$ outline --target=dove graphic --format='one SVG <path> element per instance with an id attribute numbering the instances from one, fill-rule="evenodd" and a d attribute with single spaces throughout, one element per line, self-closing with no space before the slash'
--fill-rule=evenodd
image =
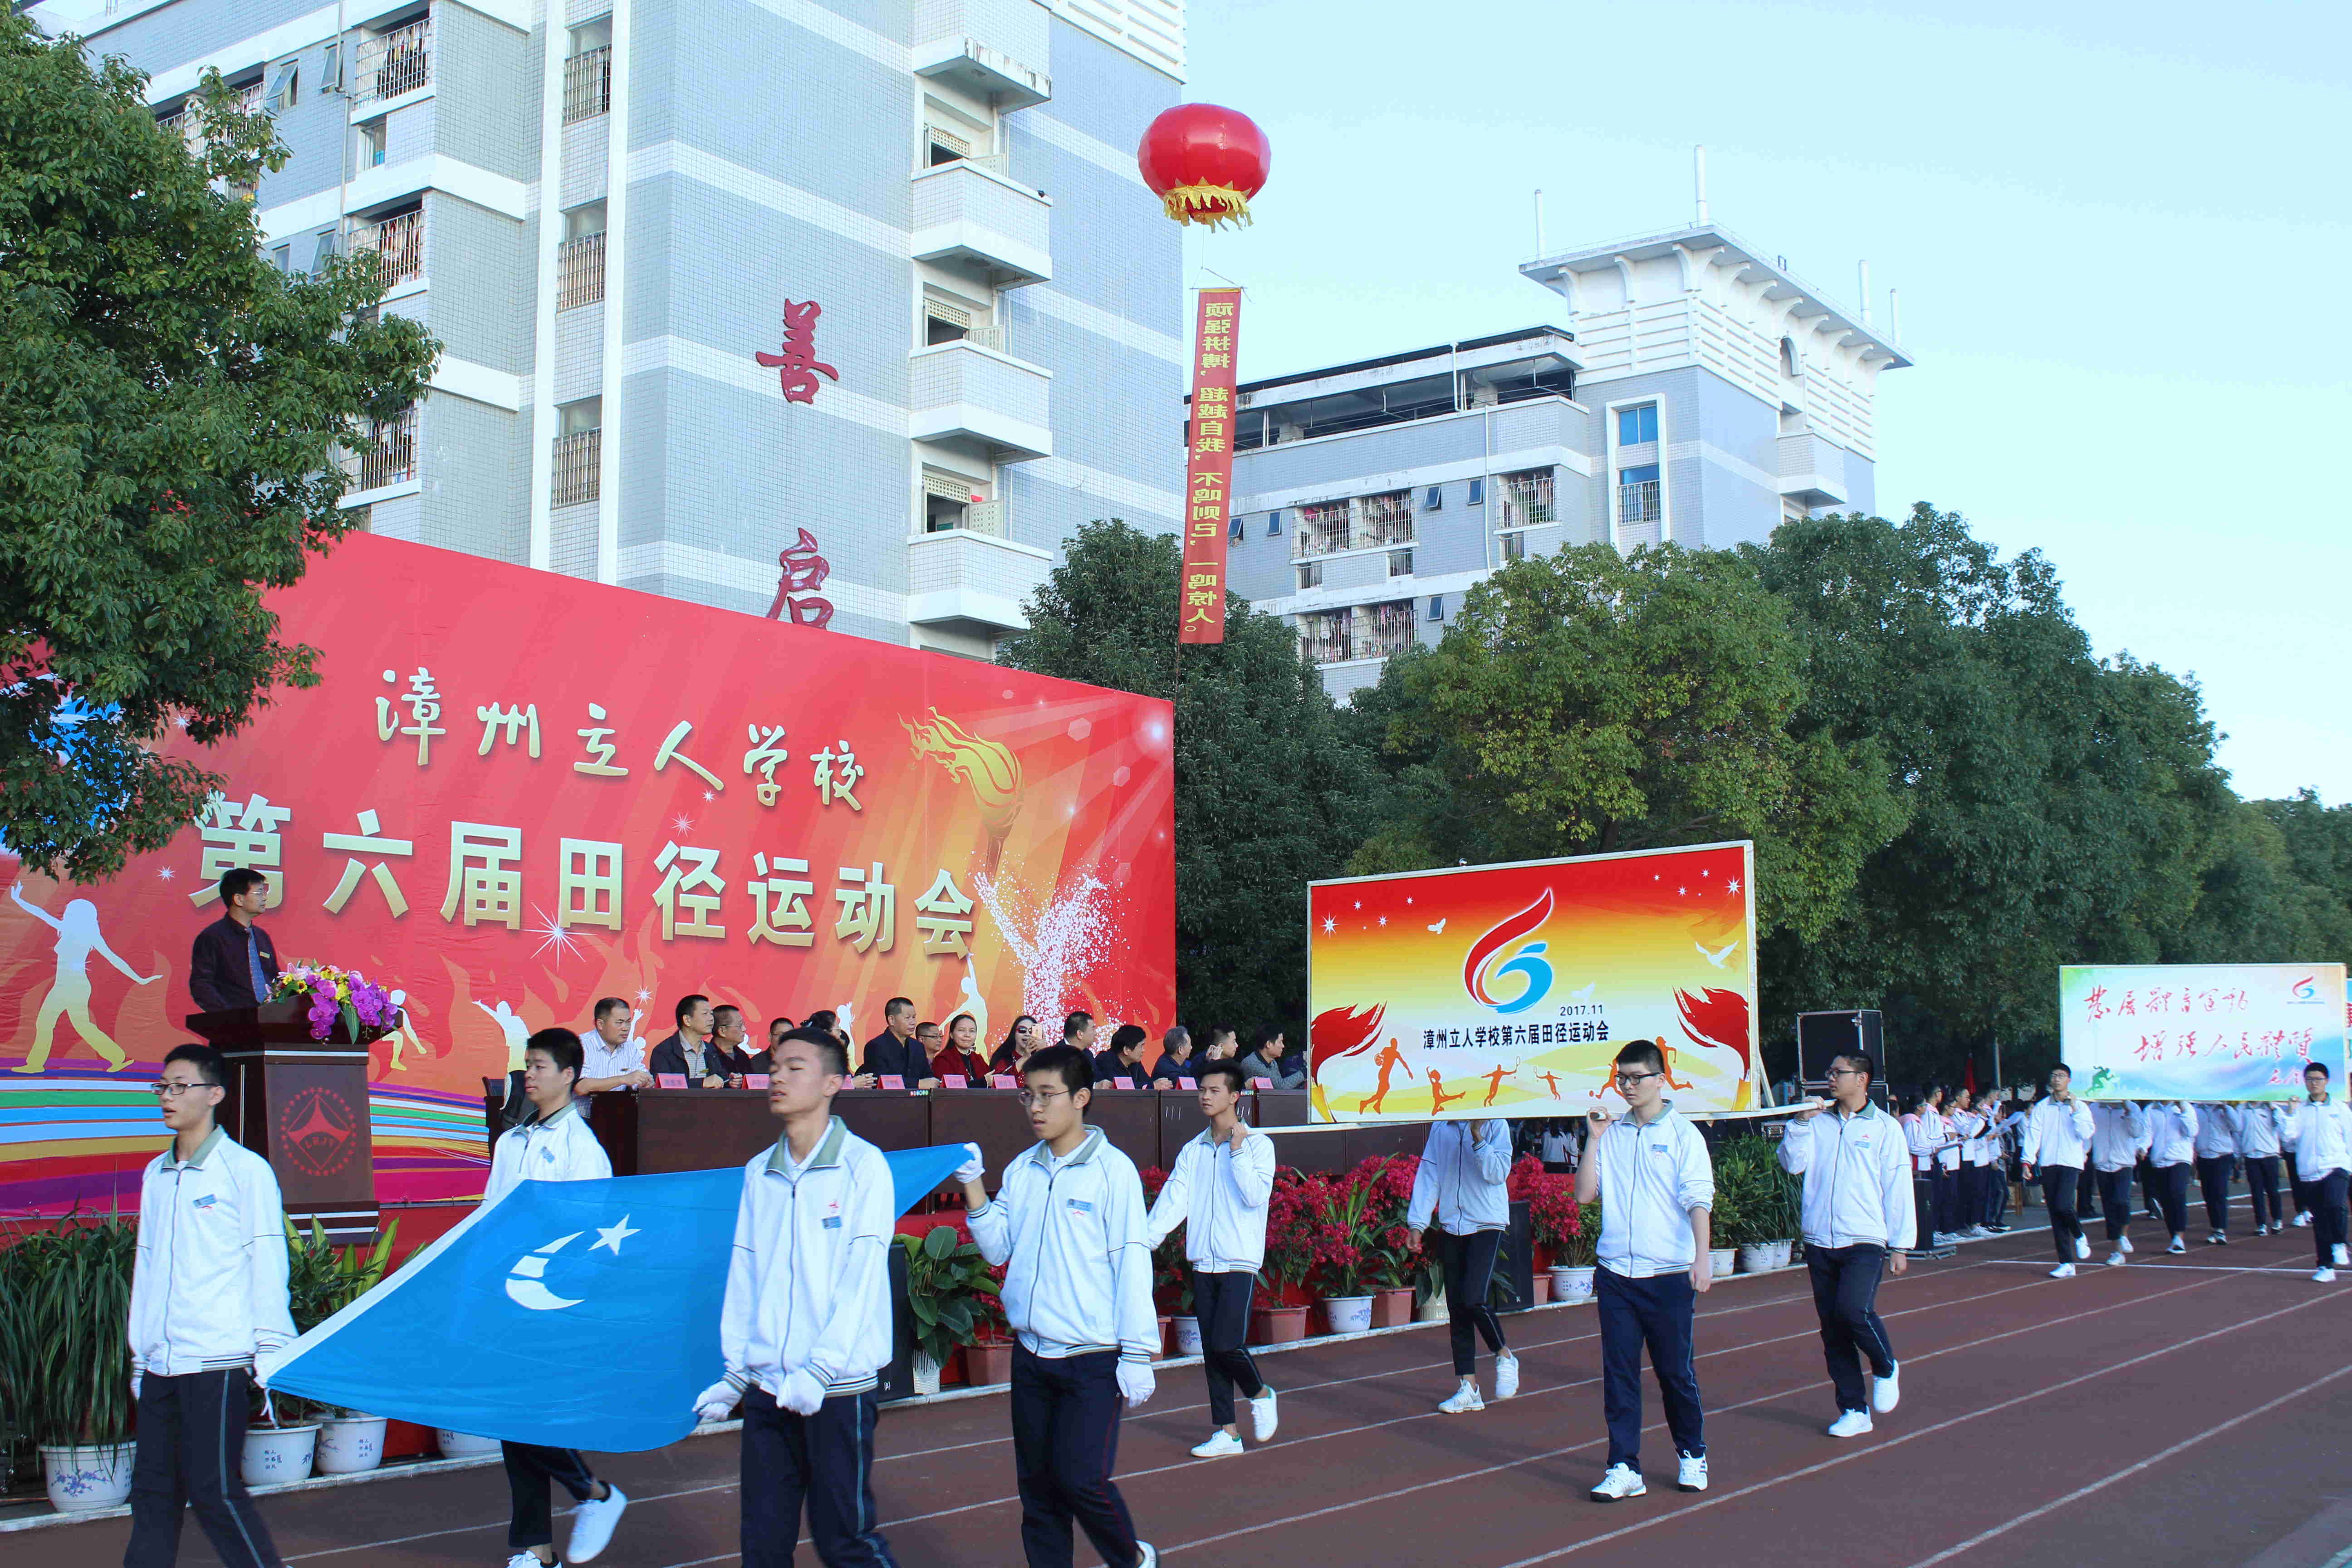
<path id="1" fill-rule="evenodd" d="M 1725 968 L 1728 958 L 1739 944 L 1739 941 L 1736 939 L 1719 951 L 1711 952 L 1700 943 L 1694 943 L 1696 950 L 1716 968 Z"/>
<path id="2" fill-rule="evenodd" d="M 1427 929 L 1433 933 L 1443 933 L 1450 917 L 1446 917 L 1428 925 Z"/>
<path id="3" fill-rule="evenodd" d="M 1570 1001 L 1574 1002 L 1588 1002 L 1592 998 L 1598 982 L 1589 984 L 1580 989 L 1570 994 Z"/>

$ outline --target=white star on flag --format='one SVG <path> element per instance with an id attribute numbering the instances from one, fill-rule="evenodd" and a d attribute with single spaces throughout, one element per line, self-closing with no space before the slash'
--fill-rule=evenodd
<path id="1" fill-rule="evenodd" d="M 1323 930 L 1328 933 L 1336 931 L 1336 920 L 1327 915 L 1323 923 Z"/>
<path id="2" fill-rule="evenodd" d="M 611 1249 L 617 1256 L 620 1250 L 620 1242 L 629 1237 L 641 1233 L 642 1227 L 633 1228 L 629 1226 L 629 1215 L 625 1215 L 621 1222 L 610 1227 L 598 1227 L 599 1241 L 590 1247 L 592 1251 L 601 1247 Z"/>
<path id="3" fill-rule="evenodd" d="M 1727 881 L 1727 891 L 1735 894 L 1740 891 L 1741 884 L 1737 879 Z"/>

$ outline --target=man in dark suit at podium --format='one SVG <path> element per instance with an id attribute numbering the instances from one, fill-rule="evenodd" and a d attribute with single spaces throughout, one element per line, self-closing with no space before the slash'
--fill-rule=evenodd
<path id="1" fill-rule="evenodd" d="M 226 910 L 222 919 L 200 931 L 193 946 L 189 981 L 192 994 L 198 1011 L 212 1012 L 258 1005 L 267 1001 L 280 973 L 270 937 L 255 922 L 267 900 L 270 884 L 260 871 L 240 867 L 222 874 L 216 888 Z"/>

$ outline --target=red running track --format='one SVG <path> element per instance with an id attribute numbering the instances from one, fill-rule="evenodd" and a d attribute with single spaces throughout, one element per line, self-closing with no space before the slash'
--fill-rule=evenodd
<path id="1" fill-rule="evenodd" d="M 1207 1433 L 1204 1391 L 1194 1368 L 1162 1370 L 1159 1397 L 1124 1423 L 1120 1482 L 1141 1530 L 1171 1563 L 1444 1564 L 1470 1568 L 1733 1563 L 1844 1568 L 2073 1568 L 2096 1563 L 2143 1568 L 2323 1568 L 2352 1542 L 2344 1435 L 2352 1408 L 2352 1288 L 2311 1283 L 2308 1230 L 2171 1258 L 2142 1250 L 2132 1265 L 2053 1282 L 2047 1234 L 2019 1232 L 1887 1281 L 1880 1303 L 1904 1368 L 1902 1405 L 1867 1436 L 1839 1442 L 1822 1431 L 1833 1411 L 1802 1271 L 1722 1285 L 1703 1300 L 1697 1336 L 1714 1489 L 1696 1497 L 1673 1490 L 1673 1458 L 1650 1389 L 1646 1498 L 1602 1507 L 1585 1498 L 1604 1457 L 1593 1315 L 1573 1307 L 1507 1320 L 1524 1367 L 1521 1396 L 1465 1416 L 1433 1410 L 1451 1384 L 1439 1328 L 1274 1355 L 1264 1365 L 1284 1395 L 1281 1436 L 1244 1458 L 1194 1461 L 1186 1450 Z M 999 1395 L 886 1414 L 876 1477 L 887 1535 L 902 1564 L 1018 1564 L 1020 1553 L 1004 1400 Z M 505 1491 L 494 1467 L 273 1496 L 262 1504 L 289 1561 L 331 1568 L 504 1561 Z M 737 1561 L 736 1441 L 725 1435 L 597 1461 L 635 1500 L 604 1562 L 618 1568 L 701 1568 Z M 7 1535 L 0 1552 L 13 1568 L 119 1562 L 128 1521 L 110 1520 Z M 191 1522 L 184 1562 L 214 1562 Z"/>

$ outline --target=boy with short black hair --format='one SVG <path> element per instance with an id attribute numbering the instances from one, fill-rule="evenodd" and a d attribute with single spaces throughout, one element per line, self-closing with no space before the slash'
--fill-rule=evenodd
<path id="1" fill-rule="evenodd" d="M 1067 1044 L 1038 1050 L 1024 1063 L 1022 1098 L 1038 1142 L 1011 1162 L 992 1202 L 981 1184 L 985 1168 L 976 1144 L 956 1175 L 964 1184 L 972 1237 L 990 1264 L 1009 1265 L 1001 1299 L 1015 1337 L 1011 1400 L 1024 1553 L 1029 1568 L 1072 1568 L 1075 1521 L 1109 1568 L 1157 1568 L 1157 1552 L 1138 1539 L 1125 1501 L 1113 1479 L 1120 1411 L 1150 1398 L 1160 1333 L 1151 1295 L 1152 1265 L 1139 1176 L 1131 1161 L 1084 1121 L 1094 1078 L 1083 1047 Z"/>
<path id="2" fill-rule="evenodd" d="M 1238 1113 L 1248 1079 L 1238 1063 L 1223 1059 L 1207 1064 L 1198 1075 L 1198 1103 L 1210 1126 L 1200 1136 L 1184 1144 L 1150 1211 L 1147 1242 L 1153 1248 L 1182 1223 L 1214 1431 L 1191 1452 L 1202 1458 L 1242 1454 L 1233 1394 L 1237 1384 L 1250 1405 L 1255 1442 L 1272 1439 L 1279 1424 L 1276 1392 L 1264 1383 L 1246 1347 L 1255 1279 L 1263 1263 L 1268 1204 L 1276 1167 L 1272 1138 L 1254 1133 Z"/>
<path id="3" fill-rule="evenodd" d="M 278 1184 L 267 1161 L 231 1140 L 215 1119 L 225 1094 L 224 1058 L 209 1045 L 182 1045 L 168 1052 L 154 1090 L 173 1143 L 147 1165 L 142 1179 L 128 1331 L 139 1438 L 130 1501 L 132 1521 L 124 1568 L 163 1568 L 175 1562 L 185 1506 L 190 1506 L 219 1559 L 232 1568 L 278 1568 L 282 1561 L 242 1481 L 240 1464 L 255 1356 L 293 1342 L 285 1226 Z"/>
<path id="4" fill-rule="evenodd" d="M 698 1415 L 715 1422 L 742 1401 L 740 1558 L 747 1568 L 790 1568 L 804 1505 L 817 1557 L 830 1568 L 894 1568 L 895 1561 L 878 1530 L 871 1478 L 879 1370 L 890 1361 L 892 1312 L 887 1257 L 897 1217 L 893 1179 L 885 1155 L 833 1115 L 833 1100 L 850 1078 L 845 1047 L 824 1029 L 799 1028 L 784 1034 L 772 1049 L 767 1103 L 782 1126 L 778 1142 L 746 1164 L 721 1322 L 725 1376 L 697 1398 Z"/>
<path id="5" fill-rule="evenodd" d="M 1578 1203 L 1602 1202 L 1603 1222 L 1595 1261 L 1609 1451 L 1607 1470 L 1590 1496 L 1603 1503 L 1644 1494 L 1638 1457 L 1642 1424 L 1641 1359 L 1645 1344 L 1678 1457 L 1677 1486 L 1685 1492 L 1707 1489 L 1708 1469 L 1692 1342 L 1696 1295 L 1711 1288 L 1710 1226 L 1715 1187 L 1709 1153 L 1696 1126 L 1675 1113 L 1664 1093 L 1666 1067 L 1659 1046 L 1639 1039 L 1616 1054 L 1615 1087 L 1628 1104 L 1628 1116 L 1617 1120 L 1603 1106 L 1591 1110 L 1588 1151 L 1575 1180 Z"/>
<path id="6" fill-rule="evenodd" d="M 484 1206 L 496 1203 L 526 1181 L 604 1180 L 612 1175 L 610 1162 L 574 1105 L 574 1088 L 584 1054 L 576 1033 L 552 1027 L 531 1034 L 524 1045 L 523 1089 L 533 1113 L 497 1140 Z M 509 1568 L 533 1568 L 556 1562 L 552 1535 L 551 1483 L 561 1482 L 578 1502 L 567 1546 L 571 1563 L 588 1563 L 606 1546 L 628 1502 L 622 1491 L 595 1478 L 578 1451 L 503 1441 L 500 1447 L 511 1497 Z"/>
<path id="7" fill-rule="evenodd" d="M 2315 1282 L 2334 1283 L 2336 1268 L 2347 1265 L 2347 1181 L 2352 1181 L 2352 1109 L 2331 1099 L 2329 1068 L 2314 1060 L 2303 1070 L 2307 1100 L 2294 1110 L 2290 1136 L 2297 1171 L 2301 1174 L 2312 1215 L 2317 1265 L 2312 1277 Z"/>

